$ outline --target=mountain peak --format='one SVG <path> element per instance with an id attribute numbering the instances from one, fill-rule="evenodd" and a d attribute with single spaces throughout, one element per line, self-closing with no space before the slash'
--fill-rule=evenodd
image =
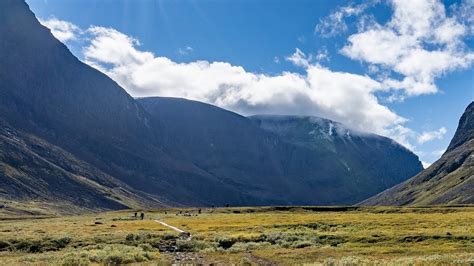
<path id="1" fill-rule="evenodd" d="M 466 109 L 459 121 L 458 127 L 455 134 L 448 147 L 446 151 L 451 151 L 460 145 L 474 138 L 474 102 L 471 102 Z"/>

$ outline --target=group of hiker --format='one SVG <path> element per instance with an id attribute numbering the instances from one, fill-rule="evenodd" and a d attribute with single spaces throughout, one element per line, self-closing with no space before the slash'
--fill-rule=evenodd
<path id="1" fill-rule="evenodd" d="M 202 213 L 202 210 L 200 209 L 196 212 L 198 213 L 194 213 L 193 211 L 187 211 L 189 210 L 184 211 L 180 211 L 176 213 L 176 216 L 197 216 Z"/>
<path id="2" fill-rule="evenodd" d="M 199 213 L 200 215 L 203 211 L 202 209 L 198 209 L 196 212 L 187 210 L 183 211 L 180 211 L 176 213 L 176 216 L 198 216 Z M 139 212 L 135 212 L 133 217 L 136 219 L 141 218 L 139 219 L 144 220 L 145 215 L 142 211 L 139 216 L 138 213 Z M 204 210 L 205 212 L 212 213 L 214 212 L 215 208 L 213 205 L 212 207 L 206 210 Z M 164 213 L 165 215 L 169 213 L 166 210 Z"/>
<path id="3" fill-rule="evenodd" d="M 144 219 L 145 214 L 142 212 L 141 211 L 140 216 L 141 220 L 145 220 Z M 134 214 L 134 218 L 137 219 L 138 218 L 138 214 L 136 211 Z"/>

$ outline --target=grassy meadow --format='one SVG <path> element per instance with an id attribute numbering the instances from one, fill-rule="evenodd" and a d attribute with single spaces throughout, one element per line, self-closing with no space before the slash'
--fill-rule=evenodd
<path id="1" fill-rule="evenodd" d="M 407 208 L 385 207 L 370 208 L 340 207 L 278 207 L 205 209 L 199 214 L 197 209 L 168 209 L 145 211 L 145 220 L 137 220 L 132 217 L 135 211 L 122 211 L 62 217 L 0 215 L 0 264 L 5 265 L 83 265 L 106 264 L 110 265 L 127 263 L 150 265 L 175 263 L 288 265 L 292 264 L 321 265 L 391 264 L 396 265 L 444 265 L 449 264 L 474 265 L 474 207 L 470 206 L 452 207 L 419 207 Z M 176 232 L 154 221 L 159 220 L 191 233 L 191 238 L 182 237 Z"/>

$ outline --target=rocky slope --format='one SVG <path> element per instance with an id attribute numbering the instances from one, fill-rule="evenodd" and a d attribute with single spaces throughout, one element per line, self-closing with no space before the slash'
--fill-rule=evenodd
<path id="1" fill-rule="evenodd" d="M 408 180 L 373 197 L 362 202 L 361 205 L 424 205 L 447 204 L 474 204 L 474 104 L 472 101 L 460 119 L 458 128 L 448 148 L 441 158 L 419 174 Z"/>
<path id="2" fill-rule="evenodd" d="M 29 205 L 30 211 L 34 207 L 40 212 L 48 213 L 51 208 L 61 213 L 80 213 L 84 211 L 99 210 L 122 209 L 129 207 L 143 207 L 162 206 L 167 205 L 155 196 L 150 195 L 134 190 L 128 186 L 60 148 L 30 134 L 26 134 L 17 130 L 0 120 L 0 202 L 2 206 L 10 205 L 11 201 L 18 201 Z"/>

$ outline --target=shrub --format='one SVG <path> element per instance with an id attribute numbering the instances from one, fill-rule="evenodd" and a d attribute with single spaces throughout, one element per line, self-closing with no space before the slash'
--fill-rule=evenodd
<path id="1" fill-rule="evenodd" d="M 123 264 L 126 263 L 141 262 L 153 259 L 153 255 L 139 247 L 135 247 L 117 244 L 112 245 L 100 246 L 95 247 L 98 249 L 92 249 L 88 251 L 89 255 L 89 259 L 91 262 L 108 264 L 113 265 Z"/>
<path id="2" fill-rule="evenodd" d="M 172 240 L 178 238 L 175 234 L 167 233 L 165 233 L 162 237 L 163 240 Z"/>
<path id="3" fill-rule="evenodd" d="M 61 264 L 61 265 L 68 266 L 86 266 L 90 265 L 90 262 L 88 254 L 84 252 L 80 252 L 82 253 L 70 253 L 63 257 Z"/>
<path id="4" fill-rule="evenodd" d="M 194 252 L 198 251 L 203 250 L 210 247 L 207 243 L 203 241 L 193 240 L 188 240 L 190 241 L 184 240 L 177 240 L 176 245 L 177 247 L 177 251 L 184 252 Z"/>
<path id="5" fill-rule="evenodd" d="M 131 242 L 135 240 L 135 235 L 131 233 L 127 235 L 125 239 L 127 242 Z"/>
<path id="6" fill-rule="evenodd" d="M 14 250 L 21 251 L 32 253 L 38 253 L 48 251 L 56 251 L 60 250 L 64 248 L 71 242 L 71 238 L 67 237 L 63 237 L 65 238 L 55 239 L 45 238 L 41 240 L 14 240 L 12 245 Z"/>
<path id="7" fill-rule="evenodd" d="M 297 241 L 299 242 L 294 242 L 291 246 L 291 247 L 296 248 L 301 248 L 308 247 L 314 245 L 309 241 Z"/>
<path id="8" fill-rule="evenodd" d="M 237 240 L 226 237 L 217 237 L 213 240 L 218 244 L 218 246 L 224 249 L 229 249 L 236 241 Z"/>
<path id="9" fill-rule="evenodd" d="M 154 249 L 150 244 L 146 243 L 144 244 L 140 244 L 139 246 L 143 251 L 150 252 L 154 251 Z"/>
<path id="10" fill-rule="evenodd" d="M 0 240 L 0 252 L 4 251 L 8 251 L 12 249 L 12 244 L 6 241 L 4 241 Z"/>

